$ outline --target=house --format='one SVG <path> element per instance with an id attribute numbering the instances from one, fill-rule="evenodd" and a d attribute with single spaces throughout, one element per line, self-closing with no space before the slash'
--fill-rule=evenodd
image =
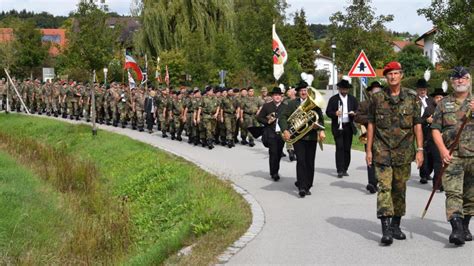
<path id="1" fill-rule="evenodd" d="M 392 46 L 395 52 L 397 53 L 401 51 L 404 47 L 409 45 L 413 43 L 409 41 L 392 41 Z"/>
<path id="2" fill-rule="evenodd" d="M 441 50 L 439 46 L 434 40 L 435 35 L 437 30 L 434 28 L 420 36 L 416 41 L 415 39 L 415 44 L 419 45 L 423 45 L 423 52 L 424 54 L 430 61 L 434 66 L 441 61 Z"/>
<path id="3" fill-rule="evenodd" d="M 64 29 L 40 29 L 42 36 L 42 40 L 44 43 L 51 42 L 52 44 L 49 50 L 50 55 L 55 56 L 59 54 L 61 49 L 65 47 L 67 41 L 66 38 L 66 34 Z M 14 38 L 14 33 L 12 28 L 0 28 L 0 42 L 11 42 Z"/>
<path id="4" fill-rule="evenodd" d="M 337 83 L 337 75 L 338 77 L 337 66 L 333 69 L 333 63 L 332 58 L 317 53 L 315 61 L 315 70 L 318 71 L 322 70 L 327 72 L 329 77 L 329 82 L 328 84 L 330 88 L 334 82 Z M 334 69 L 334 74 L 333 72 Z"/>

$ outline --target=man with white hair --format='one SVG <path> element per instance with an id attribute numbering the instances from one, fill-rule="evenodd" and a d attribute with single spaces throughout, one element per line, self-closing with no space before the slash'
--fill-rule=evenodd
<path id="1" fill-rule="evenodd" d="M 433 140 L 438 148 L 443 164 L 448 165 L 442 177 L 442 183 L 445 191 L 446 199 L 446 216 L 452 227 L 452 232 L 449 237 L 449 242 L 457 245 L 461 245 L 468 241 L 472 241 L 472 235 L 469 230 L 469 222 L 472 215 L 474 215 L 474 123 L 472 119 L 472 114 L 474 111 L 474 99 L 471 92 L 472 86 L 471 76 L 466 68 L 462 67 L 455 67 L 450 76 L 451 84 L 454 90 L 452 94 L 444 98 L 438 105 L 433 116 L 432 131 Z M 454 152 L 450 153 L 451 146 L 453 145 L 463 123 L 465 123 L 465 127 L 460 134 L 459 143 L 453 148 Z"/>

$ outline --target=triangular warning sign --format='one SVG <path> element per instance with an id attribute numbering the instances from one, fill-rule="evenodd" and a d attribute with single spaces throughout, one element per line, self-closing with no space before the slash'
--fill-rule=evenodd
<path id="1" fill-rule="evenodd" d="M 354 64 L 351 69 L 348 75 L 350 77 L 376 77 L 376 74 L 367 57 L 363 50 L 362 50 Z"/>

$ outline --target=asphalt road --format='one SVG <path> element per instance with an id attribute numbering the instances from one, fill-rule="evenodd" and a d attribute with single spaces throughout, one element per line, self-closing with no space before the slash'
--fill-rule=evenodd
<path id="1" fill-rule="evenodd" d="M 298 197 L 295 182 L 296 164 L 283 157 L 280 172 L 281 180 L 275 183 L 268 174 L 268 152 L 259 141 L 254 148 L 240 145 L 233 149 L 217 146 L 213 151 L 200 147 L 195 147 L 183 142 L 172 141 L 161 137 L 161 133 L 148 134 L 131 130 L 106 126 L 99 126 L 103 129 L 125 135 L 168 151 L 183 157 L 233 182 L 246 190 L 260 203 L 265 215 L 265 224 L 262 230 L 250 243 L 231 258 L 228 264 L 233 265 L 303 265 L 328 264 L 332 265 L 353 264 L 365 265 L 369 264 L 424 265 L 474 265 L 474 253 L 473 242 L 468 242 L 462 247 L 455 247 L 447 242 L 451 229 L 445 217 L 443 193 L 436 193 L 427 216 L 422 221 L 420 216 L 431 191 L 431 184 L 420 185 L 416 169 L 412 166 L 412 178 L 408 181 L 407 198 L 407 213 L 402 222 L 402 230 L 407 234 L 407 239 L 402 241 L 395 240 L 390 247 L 380 246 L 381 226 L 376 217 L 376 196 L 366 191 L 367 178 L 363 152 L 352 151 L 352 162 L 349 171 L 350 177 L 336 178 L 335 165 L 334 146 L 326 145 L 324 151 L 317 150 L 315 168 L 315 180 L 311 195 L 302 199 Z"/>

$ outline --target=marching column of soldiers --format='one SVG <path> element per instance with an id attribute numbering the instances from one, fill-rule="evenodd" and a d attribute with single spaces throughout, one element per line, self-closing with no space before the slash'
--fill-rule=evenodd
<path id="1" fill-rule="evenodd" d="M 92 90 L 95 94 L 96 123 L 124 127 L 131 126 L 132 129 L 151 133 L 155 130 L 161 131 L 163 139 L 169 137 L 173 140 L 182 141 L 184 133 L 188 138 L 188 143 L 212 149 L 218 144 L 232 148 L 238 143 L 252 147 L 256 144 L 247 129 L 257 125 L 256 115 L 265 101 L 266 95 L 260 97 L 254 96 L 254 88 L 224 88 L 208 86 L 202 91 L 197 87 L 193 89 L 184 87 L 177 89 L 172 88 L 148 89 L 142 86 L 134 88 L 115 82 L 105 85 L 96 83 L 91 85 L 73 81 L 58 81 L 42 83 L 38 80 L 26 79 L 22 81 L 13 80 L 17 89 L 30 113 L 42 114 L 74 120 L 91 120 Z M 17 95 L 13 90 L 8 88 L 8 84 L 3 78 L 0 82 L 0 110 L 5 110 L 8 97 L 10 110 L 18 112 L 25 111 Z M 11 91 L 7 98 L 7 90 Z M 240 132 L 241 140 L 237 139 Z"/>

